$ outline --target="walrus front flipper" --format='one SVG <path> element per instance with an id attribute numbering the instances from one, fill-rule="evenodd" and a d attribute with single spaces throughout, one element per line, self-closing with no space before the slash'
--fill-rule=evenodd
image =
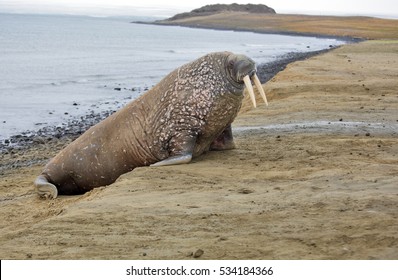
<path id="1" fill-rule="evenodd" d="M 185 164 L 190 162 L 192 158 L 192 154 L 187 155 L 177 156 L 170 157 L 164 160 L 151 165 L 149 166 L 159 166 L 172 165 Z"/>
<path id="2" fill-rule="evenodd" d="M 58 191 L 55 185 L 54 185 L 47 181 L 49 180 L 43 175 L 41 175 L 37 177 L 34 183 L 36 190 L 38 194 L 41 198 L 45 198 L 49 199 L 51 198 L 55 199 L 57 197 L 58 193 Z"/>
<path id="3" fill-rule="evenodd" d="M 188 132 L 185 136 L 180 134 L 180 137 L 171 140 L 169 148 L 171 152 L 169 157 L 163 160 L 149 166 L 159 166 L 172 165 L 185 164 L 190 162 L 192 158 L 195 145 L 197 137 L 193 135 Z"/>

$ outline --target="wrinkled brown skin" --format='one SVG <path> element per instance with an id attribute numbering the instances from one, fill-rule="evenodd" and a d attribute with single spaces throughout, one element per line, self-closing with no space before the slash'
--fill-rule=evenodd
<path id="1" fill-rule="evenodd" d="M 230 126 L 239 111 L 243 96 L 243 82 L 234 80 L 232 76 L 245 75 L 255 70 L 254 62 L 245 56 L 239 56 L 226 52 L 209 54 L 183 66 L 173 71 L 146 93 L 106 119 L 92 127 L 53 158 L 45 167 L 42 174 L 48 181 L 56 186 L 59 194 L 80 194 L 97 187 L 112 184 L 120 175 L 132 170 L 136 167 L 150 165 L 169 158 L 190 155 L 195 157 L 212 148 L 218 150 L 234 148 Z M 237 61 L 243 62 L 247 65 L 238 70 L 248 73 L 235 73 L 232 68 L 231 57 Z"/>

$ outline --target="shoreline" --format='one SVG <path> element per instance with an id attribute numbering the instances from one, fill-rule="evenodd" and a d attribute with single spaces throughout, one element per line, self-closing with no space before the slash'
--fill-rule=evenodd
<path id="1" fill-rule="evenodd" d="M 22 151 L 40 145 L 53 143 L 55 141 L 62 141 L 66 142 L 75 140 L 77 138 L 92 126 L 101 121 L 115 112 L 115 110 L 105 110 L 98 113 L 92 113 L 69 120 L 65 125 L 59 126 L 54 125 L 46 126 L 37 130 L 31 129 L 33 130 L 23 131 L 0 141 L 0 155 L 7 154 L 17 151 Z M 291 52 L 280 56 L 271 62 L 259 64 L 257 73 L 260 80 L 263 84 L 267 82 L 277 74 L 285 69 L 287 65 L 293 62 L 304 60 L 317 55 L 328 52 L 334 49 L 338 48 L 338 46 L 330 46 L 329 48 L 317 51 L 303 52 Z M 0 160 L 0 170 L 3 165 Z M 145 92 L 144 90 L 141 94 Z"/>
<path id="2" fill-rule="evenodd" d="M 368 40 L 363 38 L 357 37 L 345 36 L 329 35 L 320 33 L 300 32 L 286 31 L 280 30 L 282 31 L 266 30 L 257 30 L 249 28 L 231 27 L 225 27 L 213 25 L 212 26 L 208 26 L 197 24 L 187 24 L 168 22 L 163 21 L 159 22 L 155 21 L 153 22 L 137 21 L 133 21 L 130 23 L 139 24 L 149 25 L 166 26 L 174 26 L 190 28 L 199 29 L 203 29 L 221 31 L 247 32 L 249 32 L 260 34 L 281 35 L 289 36 L 306 37 L 311 37 L 325 39 L 334 39 L 344 41 L 348 43 L 356 43 Z"/>

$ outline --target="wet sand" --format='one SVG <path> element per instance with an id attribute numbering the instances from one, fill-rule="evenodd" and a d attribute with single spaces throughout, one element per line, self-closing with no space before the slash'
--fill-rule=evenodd
<path id="1" fill-rule="evenodd" d="M 14 151 L 2 155 L 2 161 L 10 163 L 9 167 L 1 171 L 0 188 L 0 259 L 190 259 L 199 248 L 204 252 L 199 259 L 398 259 L 398 105 L 398 41 L 390 41 L 371 41 L 348 45 L 310 59 L 293 63 L 263 86 L 271 102 L 269 108 L 259 102 L 258 109 L 251 109 L 247 99 L 233 126 L 237 150 L 207 153 L 186 165 L 154 168 L 142 167 L 122 176 L 112 185 L 94 190 L 82 196 L 62 196 L 55 200 L 41 200 L 34 194 L 32 182 L 48 159 L 56 154 L 66 143 L 62 140 L 38 143 L 34 148 Z"/>

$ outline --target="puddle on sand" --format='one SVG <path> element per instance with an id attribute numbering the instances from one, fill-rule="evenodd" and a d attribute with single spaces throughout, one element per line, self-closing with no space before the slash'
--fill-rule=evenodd
<path id="1" fill-rule="evenodd" d="M 243 126 L 233 127 L 233 131 L 238 133 L 243 132 L 254 130 L 263 130 L 279 132 L 292 132 L 290 133 L 299 132 L 332 132 L 355 133 L 366 132 L 379 134 L 382 133 L 389 133 L 398 134 L 398 124 L 384 123 L 355 122 L 331 121 L 311 121 L 309 122 L 290 123 L 284 124 L 272 124 L 260 126 Z"/>

